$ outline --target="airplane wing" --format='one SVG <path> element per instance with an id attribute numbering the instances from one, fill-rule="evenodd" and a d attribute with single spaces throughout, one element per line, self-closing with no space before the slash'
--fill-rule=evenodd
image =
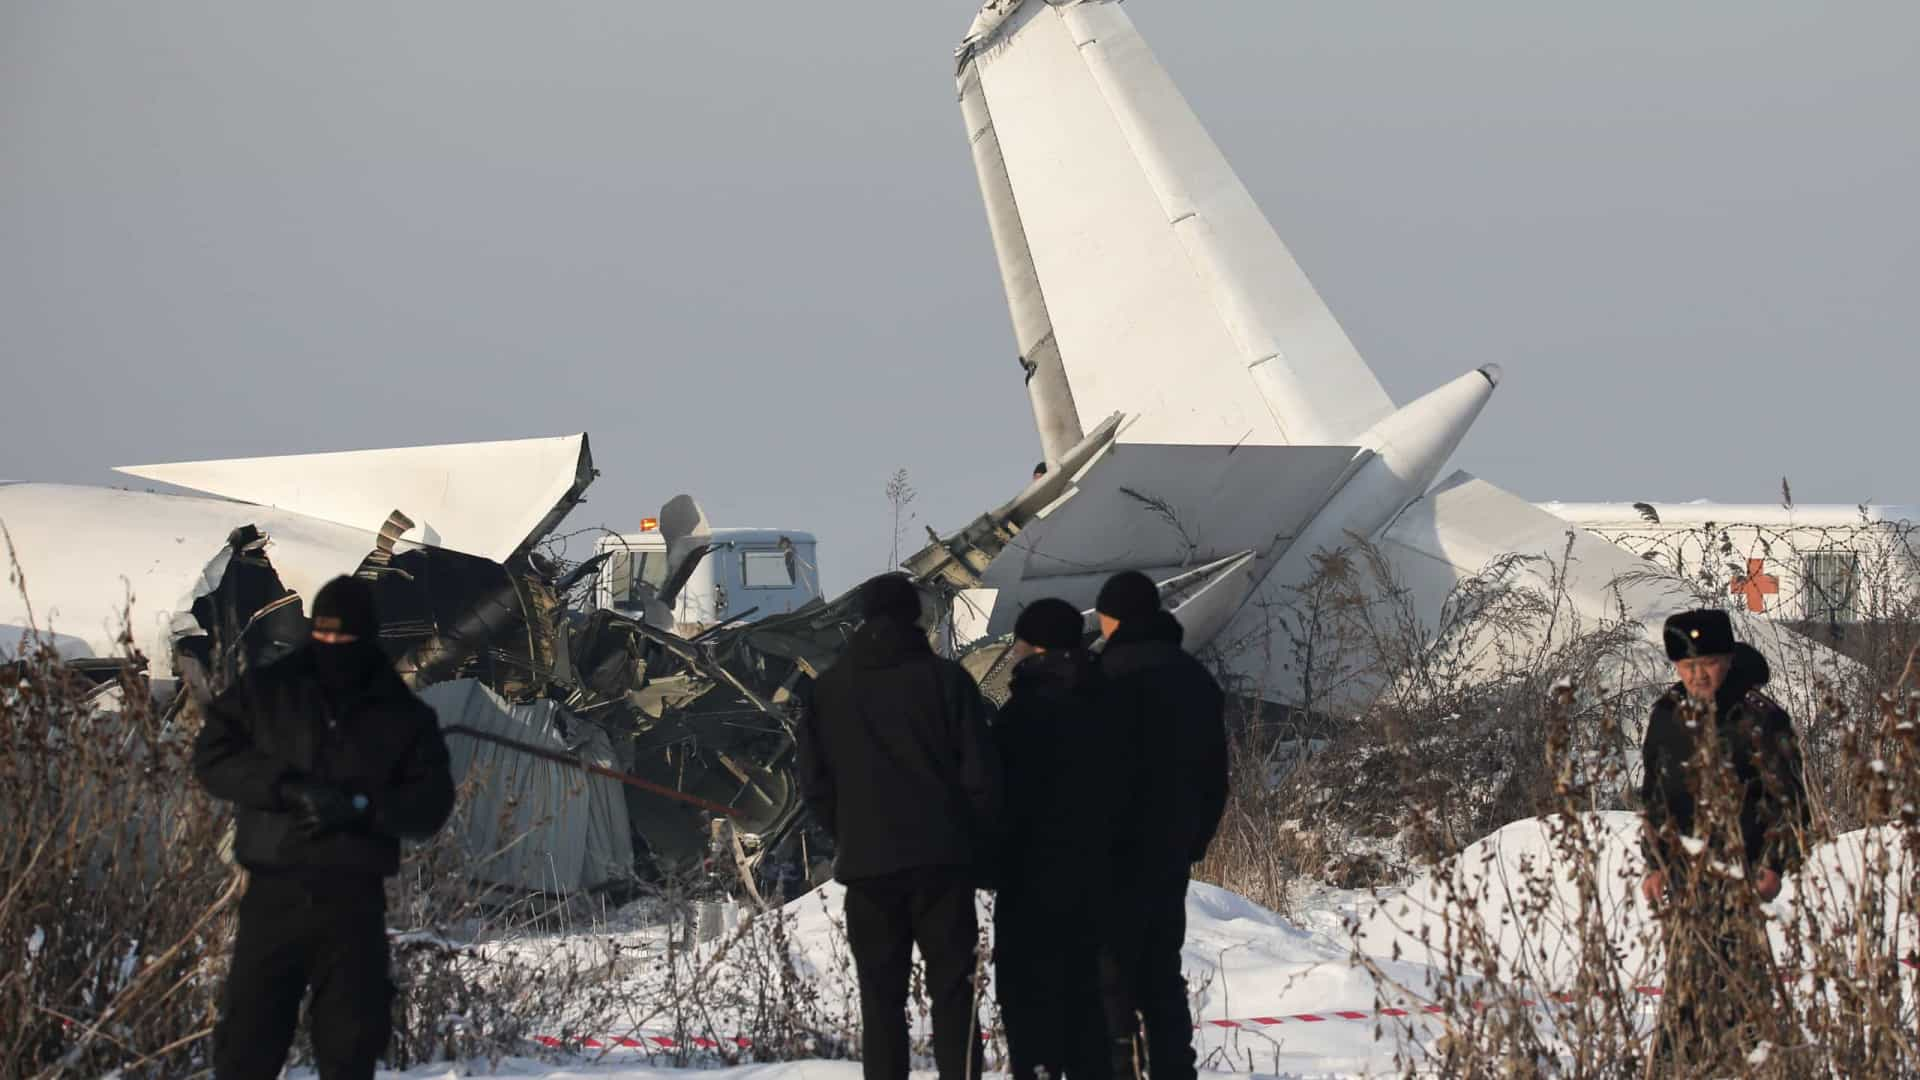
<path id="1" fill-rule="evenodd" d="M 396 508 L 417 524 L 402 539 L 503 562 L 542 539 L 577 502 L 595 474 L 586 434 L 563 437 L 119 467 L 116 471 L 375 533 Z"/>
<path id="2" fill-rule="evenodd" d="M 1080 439 L 1080 418 L 1126 412 L 1128 442 L 1245 445 L 1337 444 L 1350 441 L 1393 410 L 1393 403 L 1115 0 L 992 0 L 960 49 L 959 88 L 983 197 L 1043 443 L 1050 458 Z"/>

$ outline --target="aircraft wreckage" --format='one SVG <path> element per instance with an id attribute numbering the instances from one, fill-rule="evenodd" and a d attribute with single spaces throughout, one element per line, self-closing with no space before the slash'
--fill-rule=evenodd
<path id="1" fill-rule="evenodd" d="M 910 557 L 904 566 L 927 593 L 942 642 L 995 698 L 1005 690 L 1007 632 L 1025 603 L 1052 594 L 1089 608 L 1104 576 L 1129 568 L 1152 575 L 1195 649 L 1210 646 L 1249 695 L 1300 706 L 1305 675 L 1285 649 L 1246 648 L 1284 614 L 1326 551 L 1367 540 L 1425 626 L 1440 625 L 1454 589 L 1506 554 L 1535 559 L 1579 620 L 1644 624 L 1649 675 L 1660 669 L 1655 630 L 1663 614 L 1698 602 L 1687 583 L 1481 479 L 1443 469 L 1501 382 L 1497 366 L 1474 367 L 1404 406 L 1391 400 L 1115 0 L 991 0 L 958 50 L 959 97 L 1047 470 L 1011 500 Z M 795 712 L 807 679 L 832 662 L 856 623 L 849 598 L 683 635 L 672 624 L 672 598 L 710 546 L 699 510 L 684 496 L 661 510 L 668 574 L 634 614 L 568 606 L 598 561 L 564 569 L 536 551 L 594 476 L 585 435 L 554 439 L 143 467 L 124 471 L 218 496 L 203 498 L 33 484 L 0 486 L 0 520 L 11 529 L 30 595 L 52 600 L 37 623 L 82 668 L 137 648 L 158 688 L 180 678 L 216 685 L 243 666 L 265 662 L 304 636 L 303 600 L 334 574 L 356 573 L 375 582 L 384 617 L 382 644 L 440 711 L 462 769 L 494 769 L 469 824 L 472 848 L 485 851 L 503 816 L 543 835 L 488 872 L 504 882 L 556 891 L 625 879 L 636 865 L 676 870 L 719 855 L 766 877 L 818 870 L 791 773 Z M 1771 621 L 1737 615 L 1788 685 L 1806 686 L 1838 657 Z M 0 634 L 37 624 L 12 596 L 0 598 Z M 718 820 L 734 826 L 724 846 L 714 844 Z"/>
<path id="2" fill-rule="evenodd" d="M 477 873 L 502 884 L 561 893 L 696 867 L 715 855 L 718 820 L 726 822 L 722 868 L 774 870 L 766 855 L 780 847 L 780 873 L 803 872 L 809 859 L 795 832 L 803 807 L 790 775 L 795 691 L 832 660 L 851 629 L 851 602 L 818 602 L 752 623 L 726 622 L 689 637 L 642 617 L 567 604 L 609 556 L 566 567 L 537 550 L 596 476 L 586 435 L 557 438 L 131 467 L 119 471 L 207 493 L 207 497 L 37 483 L 0 484 L 0 511 L 23 582 L 0 601 L 0 649 L 33 632 L 81 671 L 114 672 L 131 652 L 160 699 L 179 709 L 293 648 L 307 636 L 306 601 L 331 577 L 352 573 L 373 582 L 382 616 L 381 643 L 405 678 L 439 711 L 458 773 L 472 782 L 465 822 L 471 851 L 506 853 L 485 861 Z M 664 506 L 658 524 L 667 541 L 668 572 L 647 607 L 664 612 L 713 544 L 703 514 L 685 495 Z"/>

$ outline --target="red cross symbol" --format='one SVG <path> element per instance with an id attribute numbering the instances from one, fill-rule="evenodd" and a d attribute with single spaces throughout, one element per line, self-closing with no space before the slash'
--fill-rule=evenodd
<path id="1" fill-rule="evenodd" d="M 1765 596 L 1777 594 L 1780 590 L 1776 576 L 1764 573 L 1764 558 L 1749 558 L 1747 562 L 1747 575 L 1734 578 L 1730 587 L 1730 594 L 1735 595 L 1745 594 L 1748 610 L 1754 612 L 1764 612 L 1766 608 Z"/>

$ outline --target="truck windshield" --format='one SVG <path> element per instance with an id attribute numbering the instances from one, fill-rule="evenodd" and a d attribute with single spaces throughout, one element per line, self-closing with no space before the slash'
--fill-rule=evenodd
<path id="1" fill-rule="evenodd" d="M 620 606 L 636 606 L 644 603 L 646 593 L 656 593 L 666 582 L 667 561 L 665 552 L 627 549 L 615 551 L 609 560 L 607 568 L 612 602 Z"/>

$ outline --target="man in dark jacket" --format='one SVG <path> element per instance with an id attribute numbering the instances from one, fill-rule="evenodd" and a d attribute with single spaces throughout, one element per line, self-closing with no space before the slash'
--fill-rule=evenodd
<path id="1" fill-rule="evenodd" d="M 1097 972 L 1098 918 L 1112 873 L 1106 860 L 1111 838 L 1107 736 L 1099 708 L 1100 676 L 1092 656 L 1083 648 L 1086 627 L 1079 611 L 1065 601 L 1049 597 L 1026 606 L 1016 622 L 1011 694 L 992 727 L 1006 786 L 1006 823 L 995 905 L 996 988 L 1008 1036 L 1011 1075 L 1018 1080 L 1103 1079 L 1111 1072 Z"/>
<path id="2" fill-rule="evenodd" d="M 860 985 L 864 1035 L 863 1072 L 871 1080 L 900 1080 L 909 1073 L 910 1047 L 905 1013 L 914 945 L 924 959 L 937 1065 L 944 1080 L 981 1075 L 974 981 L 978 930 L 974 886 L 989 866 L 1000 817 L 1000 776 L 987 722 L 989 709 L 970 675 L 958 664 L 934 655 L 922 628 L 919 592 L 905 576 L 891 573 L 861 586 L 862 623 L 844 654 L 815 681 L 804 717 L 798 756 L 803 790 L 815 819 L 835 839 L 835 875 L 846 887 L 847 931 Z"/>
<path id="3" fill-rule="evenodd" d="M 378 625 L 368 584 L 342 577 L 326 585 L 313 600 L 312 641 L 271 665 L 249 672 L 210 705 L 195 745 L 195 771 L 211 795 L 236 804 L 235 859 L 250 872 L 213 1050 L 217 1080 L 269 1080 L 279 1075 L 294 1034 L 302 998 L 312 989 L 311 1023 L 317 1064 L 322 1080 L 368 1080 L 389 1039 L 393 988 L 389 979 L 383 879 L 399 869 L 399 839 L 429 837 L 445 823 L 455 799 L 448 755 L 433 711 L 408 691 L 375 641 Z"/>
<path id="4" fill-rule="evenodd" d="M 1102 711 L 1120 759 L 1111 915 L 1100 962 L 1116 1075 L 1126 1077 L 1150 1069 L 1154 1080 L 1192 1080 L 1196 1074 L 1187 991 L 1180 969 L 1190 865 L 1203 858 L 1223 815 L 1227 795 L 1228 761 L 1223 692 L 1207 669 L 1182 649 L 1183 628 L 1162 608 L 1155 583 L 1135 571 L 1111 577 L 1099 593 L 1097 609 L 1106 644 L 1099 665 L 1105 680 Z"/>
<path id="5" fill-rule="evenodd" d="M 1753 647 L 1735 641 L 1729 614 L 1720 610 L 1699 610 L 1673 615 L 1663 627 L 1666 650 L 1681 680 L 1654 704 L 1645 736 L 1641 795 L 1645 816 L 1644 850 L 1649 868 L 1642 890 L 1667 924 L 1667 964 L 1655 1056 L 1663 1060 L 1751 1048 L 1761 1036 L 1749 1029 L 1771 1002 L 1771 956 L 1758 903 L 1778 896 L 1782 876 L 1799 867 L 1808 815 L 1801 760 L 1791 719 L 1762 689 L 1771 677 L 1766 659 Z M 1716 1063 L 1736 1070 L 1742 1062 L 1729 1058 Z"/>

